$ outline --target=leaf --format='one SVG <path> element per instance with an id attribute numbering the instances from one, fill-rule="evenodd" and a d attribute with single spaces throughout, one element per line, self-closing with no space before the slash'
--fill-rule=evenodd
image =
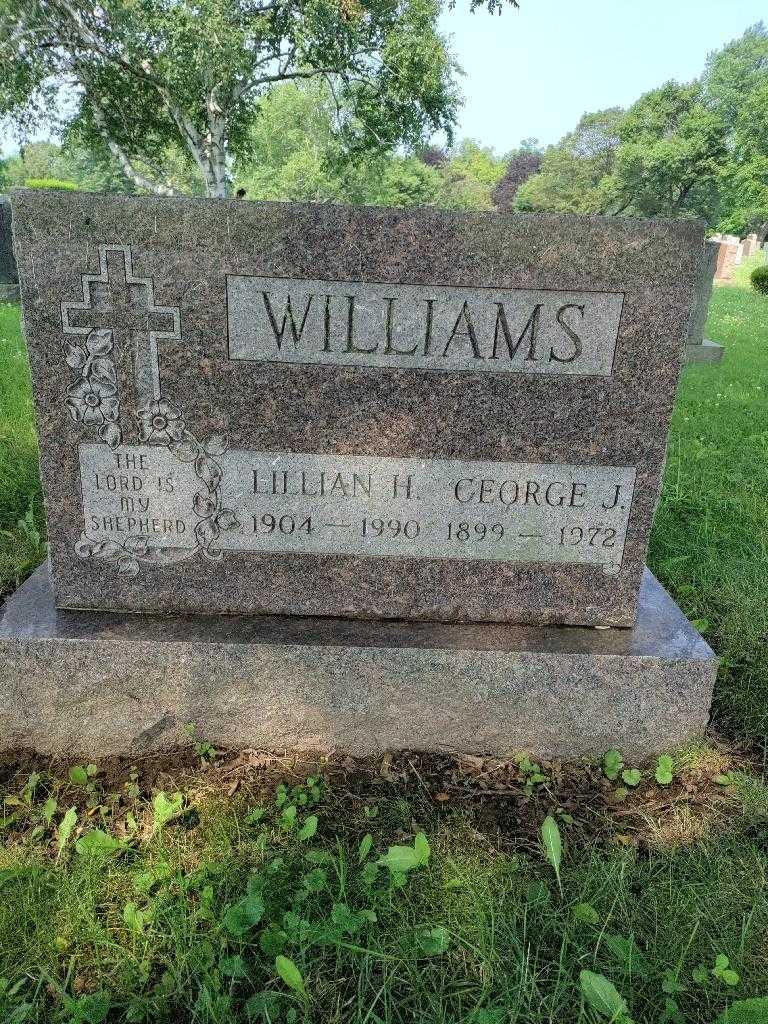
<path id="1" fill-rule="evenodd" d="M 572 914 L 574 918 L 578 923 L 593 925 L 598 924 L 600 919 L 597 911 L 590 903 L 584 902 L 580 902 L 573 907 Z"/>
<path id="2" fill-rule="evenodd" d="M 615 781 L 618 777 L 620 771 L 623 766 L 623 759 L 621 754 L 618 750 L 612 749 L 604 753 L 602 764 L 604 775 L 611 781 Z"/>
<path id="3" fill-rule="evenodd" d="M 619 1017 L 628 1013 L 628 1006 L 611 981 L 604 976 L 587 970 L 581 970 L 579 977 L 582 994 L 587 1004 L 598 1013 L 614 1021 Z"/>
<path id="4" fill-rule="evenodd" d="M 193 507 L 195 514 L 203 518 L 211 516 L 216 511 L 216 502 L 210 495 L 203 492 L 197 492 L 193 499 Z"/>
<path id="5" fill-rule="evenodd" d="M 253 893 L 236 903 L 228 907 L 223 916 L 222 923 L 225 929 L 232 935 L 236 937 L 241 937 L 246 934 L 261 921 L 265 908 L 262 898 L 257 893 Z"/>
<path id="6" fill-rule="evenodd" d="M 644 956 L 632 937 L 627 937 L 616 934 L 605 934 L 604 939 L 605 945 L 610 953 L 622 966 L 627 972 L 639 977 L 647 977 L 649 973 L 649 966 Z"/>
<path id="7" fill-rule="evenodd" d="M 85 350 L 82 347 L 72 344 L 67 345 L 66 364 L 73 369 L 81 369 L 85 363 L 87 358 Z"/>
<path id="8" fill-rule="evenodd" d="M 662 984 L 662 990 L 669 995 L 675 995 L 686 991 L 686 987 L 680 982 L 677 974 L 673 969 L 665 968 Z"/>
<path id="9" fill-rule="evenodd" d="M 218 456 L 224 453 L 228 447 L 228 438 L 225 434 L 214 433 L 204 442 L 203 446 L 208 455 L 213 456 Z"/>
<path id="10" fill-rule="evenodd" d="M 112 856 L 127 849 L 127 843 L 121 841 L 99 829 L 94 829 L 83 836 L 76 842 L 75 849 L 81 856 L 98 857 Z"/>
<path id="11" fill-rule="evenodd" d="M 65 813 L 57 829 L 57 860 L 59 859 L 75 827 L 77 820 L 77 808 L 71 807 Z"/>
<path id="12" fill-rule="evenodd" d="M 717 1019 L 716 1024 L 764 1024 L 768 1019 L 768 997 L 757 997 L 744 1000 L 738 1000 L 732 1003 Z"/>
<path id="13" fill-rule="evenodd" d="M 213 493 L 218 487 L 221 481 L 222 475 L 221 467 L 214 461 L 203 454 L 198 454 L 195 460 L 194 467 L 196 475 L 205 483 L 208 488 L 209 492 Z"/>
<path id="14" fill-rule="evenodd" d="M 731 772 L 723 774 L 719 774 L 714 777 L 713 782 L 721 786 L 730 786 L 735 784 L 736 780 Z"/>
<path id="15" fill-rule="evenodd" d="M 235 512 L 230 509 L 222 509 L 215 517 L 216 524 L 224 531 L 232 531 L 237 529 L 241 524 Z"/>
<path id="16" fill-rule="evenodd" d="M 424 833 L 420 832 L 415 836 L 414 843 L 414 849 L 419 859 L 419 864 L 424 865 L 429 861 L 431 850 L 430 845 Z"/>
<path id="17" fill-rule="evenodd" d="M 82 766 L 73 766 L 68 773 L 70 781 L 74 784 L 80 786 L 86 786 L 89 780 L 86 768 Z"/>
<path id="18" fill-rule="evenodd" d="M 45 802 L 41 810 L 42 817 L 43 817 L 47 824 L 50 824 L 58 806 L 57 802 L 53 797 L 49 797 Z"/>
<path id="19" fill-rule="evenodd" d="M 562 843 L 559 828 L 555 819 L 551 816 L 547 816 L 544 821 L 541 827 L 541 838 L 547 860 L 553 868 L 559 885 L 562 894 L 562 887 L 560 877 L 560 868 L 562 853 Z"/>
<path id="20" fill-rule="evenodd" d="M 706 632 L 710 626 L 710 621 L 706 618 L 691 619 L 691 624 L 698 632 L 702 634 Z"/>
<path id="21" fill-rule="evenodd" d="M 450 935 L 446 928 L 442 926 L 437 926 L 433 927 L 425 927 L 417 931 L 416 936 L 417 946 L 422 953 L 428 955 L 439 955 L 445 952 L 448 948 L 450 944 Z"/>
<path id="22" fill-rule="evenodd" d="M 661 755 L 657 760 L 655 772 L 655 780 L 660 785 L 667 785 L 672 782 L 674 774 L 674 759 L 668 755 Z"/>
<path id="23" fill-rule="evenodd" d="M 126 577 L 132 578 L 138 575 L 140 571 L 140 564 L 133 556 L 125 555 L 119 558 L 117 562 L 117 569 L 120 574 Z"/>
<path id="24" fill-rule="evenodd" d="M 117 542 L 110 540 L 104 540 L 96 543 L 92 545 L 90 556 L 101 559 L 111 559 L 119 555 L 121 548 Z"/>
<path id="25" fill-rule="evenodd" d="M 194 462 L 198 455 L 199 450 L 196 444 L 191 441 L 183 440 L 184 441 L 172 442 L 169 447 L 175 458 L 184 463 L 189 463 Z"/>
<path id="26" fill-rule="evenodd" d="M 301 973 L 292 960 L 284 956 L 280 955 L 275 958 L 275 967 L 279 976 L 288 987 L 302 996 L 306 998 L 306 993 L 305 984 Z"/>
<path id="27" fill-rule="evenodd" d="M 412 870 L 420 866 L 420 861 L 418 855 L 413 847 L 407 846 L 390 846 L 386 854 L 380 857 L 377 862 L 379 866 L 387 867 L 391 873 L 404 873 Z"/>
<path id="28" fill-rule="evenodd" d="M 316 833 L 318 825 L 318 820 L 317 816 L 313 815 L 307 818 L 304 823 L 298 834 L 298 840 L 305 841 L 312 838 Z"/>
<path id="29" fill-rule="evenodd" d="M 129 537 L 124 541 L 125 549 L 136 555 L 142 556 L 146 554 L 148 549 L 148 538 L 145 536 L 138 535 Z"/>
<path id="30" fill-rule="evenodd" d="M 373 836 L 369 833 L 364 836 L 360 842 L 358 850 L 358 864 L 362 864 L 365 861 L 369 854 L 373 844 Z"/>
<path id="31" fill-rule="evenodd" d="M 638 769 L 634 768 L 635 769 L 627 769 L 621 772 L 622 779 L 626 785 L 632 788 L 638 786 L 642 779 L 642 774 Z"/>
<path id="32" fill-rule="evenodd" d="M 250 997 L 246 1002 L 245 1006 L 246 1012 L 251 1019 L 259 1017 L 266 1022 L 273 1024 L 278 1020 L 280 1013 L 280 1004 L 281 994 L 279 993 L 265 990 L 257 993 Z"/>
<path id="33" fill-rule="evenodd" d="M 111 352 L 113 348 L 112 333 L 111 329 L 101 329 L 91 330 L 87 338 L 86 345 L 89 353 L 93 356 L 104 356 Z"/>
<path id="34" fill-rule="evenodd" d="M 90 380 L 98 383 L 115 385 L 117 378 L 114 364 L 111 359 L 100 357 L 91 359 L 90 371 L 88 375 Z"/>
<path id="35" fill-rule="evenodd" d="M 161 790 L 153 799 L 153 835 L 161 830 L 167 823 L 181 815 L 184 809 L 184 795 L 176 791 L 170 798 Z"/>
<path id="36" fill-rule="evenodd" d="M 128 901 L 123 910 L 123 921 L 130 930 L 136 934 L 143 934 L 149 915 L 145 912 L 138 909 L 135 903 Z"/>
<path id="37" fill-rule="evenodd" d="M 215 540 L 219 537 L 220 531 L 218 527 L 212 519 L 204 519 L 197 522 L 194 533 L 197 542 L 204 550 Z"/>
<path id="38" fill-rule="evenodd" d="M 248 977 L 248 971 L 245 962 L 242 957 L 235 955 L 222 958 L 219 962 L 219 969 L 223 975 L 232 979 L 241 980 Z"/>
<path id="39" fill-rule="evenodd" d="M 120 426 L 114 422 L 105 422 L 99 429 L 99 437 L 114 451 L 122 442 L 122 432 Z"/>
<path id="40" fill-rule="evenodd" d="M 279 827 L 285 831 L 290 831 L 295 825 L 297 814 L 297 809 L 295 805 L 288 805 L 283 811 L 278 821 Z"/>

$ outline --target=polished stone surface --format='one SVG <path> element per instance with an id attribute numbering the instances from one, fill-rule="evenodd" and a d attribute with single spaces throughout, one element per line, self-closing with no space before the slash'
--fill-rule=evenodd
<path id="1" fill-rule="evenodd" d="M 43 567 L 8 601 L 0 623 L 0 743 L 4 749 L 29 748 L 52 754 L 140 754 L 185 744 L 184 724 L 192 721 L 207 740 L 221 746 L 366 752 L 394 749 L 452 750 L 505 755 L 525 751 L 548 757 L 596 756 L 615 746 L 632 758 L 669 750 L 701 735 L 706 725 L 717 663 L 711 650 L 647 569 L 640 592 L 638 621 L 632 629 L 358 621 L 323 618 L 224 616 L 154 616 L 57 610 L 54 604 L 48 569 Z"/>
<path id="2" fill-rule="evenodd" d="M 18 301 L 19 296 L 18 277 L 12 242 L 11 207 L 9 199 L 4 196 L 0 196 L 0 301 Z"/>
<path id="3" fill-rule="evenodd" d="M 337 206 L 99 196 L 36 190 L 14 193 L 15 236 L 38 419 L 56 597 L 60 607 L 159 612 L 297 614 L 426 620 L 632 625 L 666 453 L 668 425 L 701 262 L 704 229 L 696 222 L 346 208 Z M 321 484 L 311 470 L 319 457 L 526 466 L 515 504 L 499 500 L 503 474 L 483 472 L 444 501 L 437 534 L 421 550 L 404 528 L 428 530 L 415 480 L 408 520 L 393 505 L 370 518 L 364 492 L 342 466 Z M 291 453 L 304 466 L 289 482 L 295 506 L 269 520 L 247 515 L 257 487 L 248 473 L 276 453 Z M 507 538 L 542 543 L 514 548 L 506 560 L 468 556 L 460 544 L 483 545 L 498 524 Z M 340 530 L 367 531 L 372 517 L 400 548 L 336 544 Z M 590 490 L 586 477 L 594 472 L 606 479 L 633 475 L 633 493 Z M 324 517 L 316 497 L 322 487 L 348 502 L 349 519 Z M 584 467 L 584 480 L 563 477 L 546 502 L 546 482 L 556 467 Z M 312 538 L 302 551 L 280 538 L 302 530 Z M 100 446 L 101 460 L 88 462 L 81 481 L 81 460 L 91 444 Z M 228 468 L 235 452 L 244 470 L 234 490 Z M 264 549 L 250 542 L 264 527 L 276 543 Z M 528 512 L 546 527 L 538 539 L 529 528 Z M 409 481 L 401 476 L 389 484 L 407 497 Z M 624 535 L 607 515 L 627 515 Z M 89 497 L 97 492 L 107 500 L 107 512 Z M 283 477 L 274 479 L 270 501 L 279 495 Z"/>

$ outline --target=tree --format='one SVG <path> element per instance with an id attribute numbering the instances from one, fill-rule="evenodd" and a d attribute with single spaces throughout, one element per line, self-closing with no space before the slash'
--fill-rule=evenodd
<path id="1" fill-rule="evenodd" d="M 664 86 L 646 93 L 627 111 L 618 130 L 620 144 L 615 153 L 612 171 L 600 182 L 601 206 L 605 212 L 651 217 L 701 216 L 713 221 L 719 207 L 721 173 L 729 158 L 725 120 L 705 102 L 703 86 L 699 82 L 683 85 L 669 81 Z"/>
<path id="2" fill-rule="evenodd" d="M 512 209 L 517 192 L 521 185 L 541 169 L 543 155 L 536 145 L 536 140 L 524 140 L 518 150 L 511 155 L 504 174 L 496 185 L 492 193 L 493 202 L 502 213 Z"/>
<path id="3" fill-rule="evenodd" d="M 604 200 L 599 187 L 604 177 L 612 171 L 620 139 L 619 130 L 625 114 L 619 107 L 584 114 L 573 132 L 569 133 L 555 146 L 549 147 L 543 157 L 539 173 L 532 175 L 518 188 L 514 203 L 515 209 L 587 213 L 601 212 Z"/>
<path id="4" fill-rule="evenodd" d="M 704 91 L 709 103 L 722 117 L 729 131 L 733 130 L 745 102 L 753 92 L 768 83 L 768 30 L 762 21 L 745 30 L 743 36 L 708 56 L 702 80 Z"/>
<path id="5" fill-rule="evenodd" d="M 106 192 L 132 192 L 132 184 L 122 175 L 118 166 L 101 153 L 94 153 L 75 145 L 65 147 L 49 142 L 35 142 L 24 146 L 19 153 L 9 157 L 5 162 L 4 177 L 7 187 L 24 186 L 29 180 L 52 179 L 69 182 L 84 190 Z"/>
<path id="6" fill-rule="evenodd" d="M 175 146 L 192 163 L 209 196 L 225 196 L 229 190 L 232 157 L 246 153 L 251 123 L 266 91 L 277 82 L 325 79 L 341 111 L 336 130 L 348 151 L 384 151 L 399 143 L 418 144 L 433 132 L 444 130 L 451 136 L 458 98 L 452 80 L 454 66 L 436 26 L 440 0 L 137 0 L 100 0 L 0 0 L 0 109 L 22 132 L 50 120 L 56 97 L 74 91 L 78 102 L 74 129 L 81 140 L 104 144 L 126 175 L 138 188 L 161 194 L 174 192 L 157 157 Z M 472 10 L 483 3 L 497 11 L 505 0 L 469 0 Z"/>

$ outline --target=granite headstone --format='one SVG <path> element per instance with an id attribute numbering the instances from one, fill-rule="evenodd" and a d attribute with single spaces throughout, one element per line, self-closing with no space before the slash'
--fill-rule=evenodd
<path id="1" fill-rule="evenodd" d="M 668 421 L 701 264 L 703 231 L 698 224 L 264 204 L 119 198 L 36 192 L 16 195 L 14 216 L 47 503 L 52 558 L 8 600 L 0 617 L 0 749 L 28 748 L 58 755 L 142 754 L 179 747 L 189 721 L 214 745 L 367 752 L 402 748 L 572 758 L 618 747 L 634 759 L 699 738 L 706 724 L 717 662 L 713 653 L 643 564 L 665 456 Z"/>
<path id="2" fill-rule="evenodd" d="M 59 607 L 153 612 L 254 613 L 631 626 L 666 454 L 667 432 L 701 259 L 703 232 L 701 223 L 369 209 L 20 191 L 14 195 L 15 237 L 38 419 L 56 601 Z"/>
<path id="3" fill-rule="evenodd" d="M 17 301 L 19 297 L 19 291 L 17 269 L 12 244 L 11 207 L 10 200 L 4 196 L 0 196 L 0 301 Z"/>
<path id="4" fill-rule="evenodd" d="M 705 245 L 701 264 L 699 282 L 692 312 L 685 352 L 686 362 L 718 362 L 722 360 L 724 346 L 704 337 L 710 299 L 711 298 L 720 249 L 720 243 L 710 240 Z"/>

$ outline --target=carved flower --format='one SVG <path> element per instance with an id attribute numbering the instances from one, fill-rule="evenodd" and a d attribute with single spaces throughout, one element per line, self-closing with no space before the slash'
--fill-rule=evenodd
<path id="1" fill-rule="evenodd" d="M 161 400 L 137 411 L 137 418 L 139 422 L 140 441 L 152 444 L 169 444 L 180 441 L 183 437 L 185 432 L 185 423 L 180 411 L 165 400 Z"/>
<path id="2" fill-rule="evenodd" d="M 119 413 L 119 402 L 115 386 L 106 382 L 83 379 L 67 389 L 66 403 L 75 422 L 82 422 L 89 425 L 100 424 L 106 421 L 115 421 Z"/>

